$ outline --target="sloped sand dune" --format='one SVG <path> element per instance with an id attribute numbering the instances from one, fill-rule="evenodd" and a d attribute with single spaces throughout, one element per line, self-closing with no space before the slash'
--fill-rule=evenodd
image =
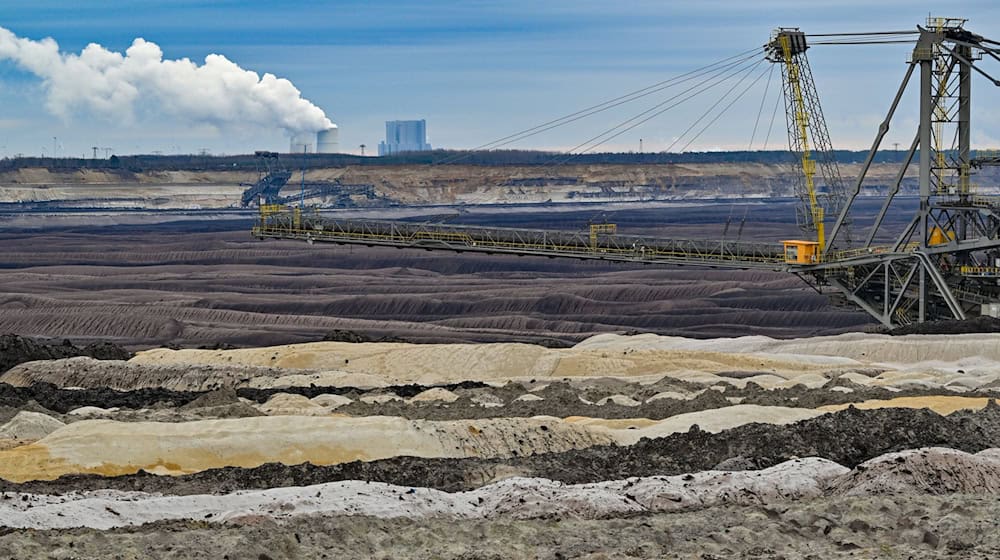
<path id="1" fill-rule="evenodd" d="M 643 438 L 656 438 L 690 430 L 693 426 L 710 433 L 715 433 L 750 423 L 774 424 L 779 425 L 787 424 L 822 415 L 822 411 L 804 408 L 793 408 L 774 406 L 737 405 L 715 409 L 681 414 L 660 421 L 650 421 L 608 420 L 588 418 L 584 419 L 566 419 L 571 422 L 592 427 L 600 427 L 613 431 L 616 443 L 623 445 L 631 445 Z"/>
<path id="2" fill-rule="evenodd" d="M 906 365 L 933 364 L 948 364 L 960 367 L 960 363 L 981 360 L 985 363 L 1000 362 L 1000 334 L 924 335 L 893 336 L 862 333 L 847 333 L 841 335 L 779 340 L 763 336 L 750 336 L 734 338 L 696 339 L 646 334 L 629 337 L 610 334 L 597 335 L 576 345 L 576 349 L 633 350 L 685 350 L 777 355 L 827 357 L 875 363 Z"/>
<path id="3" fill-rule="evenodd" d="M 689 430 L 695 423 L 712 433 L 751 422 L 784 424 L 824 414 L 810 409 L 740 405 L 734 407 L 681 415 L 662 421 L 605 421 L 600 419 L 510 418 L 458 421 L 415 421 L 391 417 L 297 416 L 279 416 L 172 423 L 138 422 L 127 423 L 104 420 L 80 421 L 54 430 L 35 443 L 0 452 L 0 478 L 15 481 L 52 479 L 65 474 L 90 473 L 111 476 L 129 474 L 142 470 L 164 474 L 181 474 L 229 466 L 252 467 L 271 462 L 294 464 L 305 462 L 322 465 L 404 456 L 423 457 L 509 457 L 570 450 L 610 444 L 630 445 L 644 437 L 660 437 Z"/>
<path id="4" fill-rule="evenodd" d="M 332 342 L 313 343 L 263 348 L 213 351 L 156 349 L 140 352 L 130 362 L 140 364 L 175 365 L 188 364 L 266 366 L 286 368 L 319 369 L 334 367 L 351 371 L 375 371 L 392 379 L 428 382 L 470 378 L 576 377 L 614 374 L 623 377 L 663 375 L 667 372 L 697 371 L 711 373 L 740 367 L 773 372 L 799 372 L 803 369 L 818 370 L 835 365 L 857 365 L 858 361 L 830 358 L 809 360 L 790 355 L 776 358 L 724 350 L 696 350 L 661 348 L 643 348 L 638 350 L 624 344 L 621 349 L 596 347 L 586 342 L 569 349 L 550 349 L 526 344 L 457 344 L 423 345 L 392 343 L 373 343 L 359 344 Z M 615 336 L 615 340 L 633 338 Z"/>
<path id="5" fill-rule="evenodd" d="M 384 417 L 349 418 L 335 417 L 275 416 L 226 420 L 211 420 L 181 423 L 124 423 L 102 420 L 76 422 L 58 430 L 35 443 L 0 452 L 0 477 L 14 481 L 55 478 L 69 473 L 92 473 L 110 476 L 133 473 L 141 469 L 166 474 L 178 474 L 225 466 L 255 466 L 269 462 L 331 464 L 360 460 L 371 460 L 403 455 L 419 457 L 505 457 L 609 444 L 615 441 L 610 433 L 562 422 L 554 418 L 437 422 Z"/>
<path id="6" fill-rule="evenodd" d="M 97 360 L 86 357 L 78 357 L 59 360 L 48 360 L 22 363 L 0 376 L 0 382 L 16 386 L 29 386 L 38 382 L 51 383 L 60 387 L 107 388 L 118 390 L 133 390 L 147 388 L 158 388 L 182 391 L 209 391 L 221 388 L 245 385 L 256 379 L 260 385 L 287 374 L 286 370 L 269 367 L 189 364 L 151 365 L 114 360 Z"/>
<path id="7" fill-rule="evenodd" d="M 1000 399 L 991 399 L 984 397 L 937 396 L 926 396 L 922 397 L 901 397 L 892 399 L 876 400 L 869 400 L 855 403 L 819 406 L 816 410 L 831 412 L 845 409 L 849 406 L 861 409 L 896 408 L 929 409 L 939 414 L 946 415 L 962 410 L 978 410 L 987 406 L 991 400 L 995 403 L 1000 403 Z"/>
<path id="8" fill-rule="evenodd" d="M 663 420 L 541 417 L 446 421 L 407 420 L 393 417 L 351 417 L 332 415 L 304 397 L 295 396 L 309 405 L 281 409 L 279 415 L 226 420 L 205 420 L 171 423 L 87 420 L 60 427 L 56 421 L 38 441 L 0 452 L 0 478 L 16 482 L 53 479 L 66 474 L 98 474 L 109 476 L 131 474 L 141 470 L 163 474 L 184 474 L 225 467 L 254 467 L 267 463 L 331 465 L 406 456 L 430 458 L 506 458 L 567 451 L 605 445 L 631 446 L 644 438 L 661 438 L 695 429 L 708 433 L 718 433 L 749 424 L 785 425 L 820 416 L 827 410 L 773 406 L 738 405 L 677 415 Z M 986 403 L 973 402 L 955 403 L 938 399 L 938 405 L 950 412 Z M 914 408 L 917 403 L 909 399 L 902 408 Z M 881 407 L 892 407 L 898 403 L 885 401 Z"/>
<path id="9" fill-rule="evenodd" d="M 975 454 L 970 454 L 946 448 L 928 448 L 887 454 L 862 463 L 848 475 L 837 481 L 833 489 L 833 494 L 853 496 L 893 493 L 914 492 L 935 494 L 966 493 L 993 495 L 1000 494 L 1000 449 L 988 449 Z"/>
<path id="10" fill-rule="evenodd" d="M 852 370 L 882 369 L 877 376 L 853 374 L 852 381 L 875 386 L 952 385 L 967 388 L 983 386 L 1000 379 L 1000 335 L 905 336 L 901 337 L 850 334 L 801 340 L 776 340 L 765 337 L 701 340 L 651 335 L 628 336 L 598 335 L 567 349 L 550 349 L 529 345 L 505 344 L 469 345 L 356 344 L 327 342 L 254 349 L 213 351 L 156 349 L 138 353 L 129 363 L 157 366 L 196 365 L 270 367 L 317 370 L 329 368 L 358 373 L 375 373 L 394 383 L 441 383 L 462 380 L 492 380 L 608 376 L 650 380 L 666 376 L 709 384 L 724 383 L 743 385 L 749 380 L 770 388 L 800 383 L 819 387 L 835 374 L 852 374 Z M 732 371 L 757 373 L 753 375 L 718 376 Z"/>
<path id="11" fill-rule="evenodd" d="M 105 529 L 169 519 L 206 519 L 216 523 L 250 515 L 281 517 L 314 514 L 421 518 L 426 517 L 489 518 L 502 516 L 523 519 L 568 515 L 580 518 L 599 518 L 618 515 L 688 510 L 723 504 L 762 504 L 820 496 L 828 485 L 850 470 L 824 459 L 794 460 L 762 471 L 736 472 L 706 472 L 683 476 L 639 478 L 582 485 L 566 485 L 544 479 L 513 478 L 469 492 L 448 493 L 436 490 L 353 481 L 237 493 L 218 496 L 202 495 L 163 497 L 141 493 L 101 492 L 63 496 L 15 495 L 0 506 L 0 524 L 13 527 L 42 529 L 80 527 Z"/>
<path id="12" fill-rule="evenodd" d="M 452 493 L 380 483 L 350 481 L 214 495 L 162 496 L 139 492 L 101 491 L 62 495 L 12 494 L 0 503 L 0 524 L 11 527 L 41 529 L 84 527 L 103 529 L 183 518 L 221 524 L 249 516 L 283 519 L 306 515 L 426 518 L 448 517 L 457 519 L 498 518 L 531 519 L 561 517 L 592 519 L 655 513 L 690 511 L 724 505 L 768 506 L 831 495 L 862 497 L 909 492 L 921 494 L 975 493 L 994 496 L 1000 493 L 1000 450 L 992 449 L 975 454 L 931 447 L 880 456 L 852 470 L 825 459 L 813 458 L 796 459 L 757 471 L 710 471 L 665 477 L 641 477 L 587 484 L 569 485 L 540 478 L 512 478 L 470 491 Z M 945 486 L 932 481 L 944 478 Z"/>

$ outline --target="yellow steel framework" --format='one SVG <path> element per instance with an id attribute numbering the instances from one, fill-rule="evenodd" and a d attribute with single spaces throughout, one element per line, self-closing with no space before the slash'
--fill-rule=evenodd
<path id="1" fill-rule="evenodd" d="M 961 266 L 959 270 L 960 274 L 967 276 L 1000 277 L 1000 267 L 972 266 Z"/>
<path id="2" fill-rule="evenodd" d="M 598 245 L 598 237 L 600 233 L 615 234 L 617 231 L 617 225 L 610 223 L 603 223 L 599 224 L 591 224 L 589 229 L 590 231 L 590 245 L 592 250 L 596 250 Z"/>
<path id="3" fill-rule="evenodd" d="M 785 34 L 778 37 L 787 71 L 787 75 L 795 106 L 794 116 L 800 135 L 802 152 L 801 161 L 805 184 L 810 206 L 812 224 L 815 228 L 818 244 L 817 261 L 821 261 L 823 257 L 822 253 L 825 243 L 824 211 L 818 201 L 815 185 L 816 163 L 812 156 L 808 137 L 809 125 L 809 115 L 802 89 L 798 63 L 792 52 L 790 37 Z"/>

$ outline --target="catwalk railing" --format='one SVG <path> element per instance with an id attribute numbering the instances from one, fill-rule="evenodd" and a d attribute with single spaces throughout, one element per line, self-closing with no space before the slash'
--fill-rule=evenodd
<path id="1" fill-rule="evenodd" d="M 497 253 L 647 263 L 703 265 L 713 267 L 738 268 L 785 269 L 783 247 L 779 244 L 720 240 L 716 241 L 668 239 L 607 233 L 606 224 L 598 224 L 589 231 L 575 232 L 412 223 L 395 221 L 337 220 L 290 213 L 277 213 L 263 216 L 252 234 L 259 239 L 291 239 L 316 242 L 449 250 L 465 252 Z"/>

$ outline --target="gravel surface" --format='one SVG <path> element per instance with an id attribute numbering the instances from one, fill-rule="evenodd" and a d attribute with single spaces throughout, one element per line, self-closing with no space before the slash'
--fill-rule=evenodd
<path id="1" fill-rule="evenodd" d="M 300 516 L 283 522 L 260 516 L 241 517 L 225 524 L 191 521 L 171 521 L 106 531 L 79 529 L 40 531 L 11 531 L 0 535 L 0 558 L 224 558 L 232 560 L 278 560 L 303 558 L 380 559 L 441 558 L 451 560 L 539 560 L 633 558 L 722 560 L 737 559 L 767 560 L 853 558 L 941 559 L 975 560 L 1000 557 L 1000 535 L 994 524 L 1000 513 L 1000 503 L 995 498 L 953 494 L 948 496 L 892 495 L 860 498 L 836 497 L 772 506 L 724 506 L 701 511 L 592 520 L 558 516 L 545 520 L 502 519 L 457 521 L 450 519 L 382 519 L 367 517 Z"/>

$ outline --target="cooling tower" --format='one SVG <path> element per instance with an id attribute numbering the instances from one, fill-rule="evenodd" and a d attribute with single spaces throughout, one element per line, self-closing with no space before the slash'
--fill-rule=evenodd
<path id="1" fill-rule="evenodd" d="M 299 133 L 292 136 L 290 144 L 290 153 L 310 153 L 314 152 L 314 144 L 315 138 L 313 134 L 309 133 Z"/>
<path id="2" fill-rule="evenodd" d="M 335 126 L 318 132 L 316 140 L 316 152 L 330 154 L 339 152 L 339 129 Z"/>

